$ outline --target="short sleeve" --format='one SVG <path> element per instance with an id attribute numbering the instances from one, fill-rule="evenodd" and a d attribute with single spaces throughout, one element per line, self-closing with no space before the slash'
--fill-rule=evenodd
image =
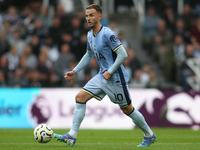
<path id="1" fill-rule="evenodd" d="M 106 41 L 105 41 L 113 51 L 115 51 L 122 46 L 122 45 L 116 34 L 111 30 L 109 29 L 107 29 L 105 33 L 105 37 Z"/>

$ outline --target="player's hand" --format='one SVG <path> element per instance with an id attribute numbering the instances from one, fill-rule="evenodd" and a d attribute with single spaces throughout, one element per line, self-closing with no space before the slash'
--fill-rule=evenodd
<path id="1" fill-rule="evenodd" d="M 103 75 L 103 77 L 107 80 L 109 80 L 111 76 L 111 74 L 107 71 L 105 71 Z"/>
<path id="2" fill-rule="evenodd" d="M 72 71 L 67 72 L 64 77 L 69 83 L 74 77 L 75 77 L 76 73 L 73 69 Z"/>

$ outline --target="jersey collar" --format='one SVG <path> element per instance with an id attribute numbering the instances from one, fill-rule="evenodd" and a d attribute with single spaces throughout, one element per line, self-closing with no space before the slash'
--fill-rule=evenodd
<path id="1" fill-rule="evenodd" d="M 103 27 L 103 24 L 100 29 L 96 35 L 96 36 L 93 34 L 94 37 L 96 37 Z"/>

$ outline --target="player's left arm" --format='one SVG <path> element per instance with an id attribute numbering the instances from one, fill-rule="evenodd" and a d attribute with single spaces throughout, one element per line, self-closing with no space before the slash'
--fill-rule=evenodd
<path id="1" fill-rule="evenodd" d="M 119 67 L 124 61 L 128 56 L 126 52 L 126 51 L 122 45 L 115 51 L 117 54 L 117 56 L 115 61 L 111 67 L 106 71 L 104 72 L 103 77 L 107 80 L 109 80 L 111 76 Z"/>

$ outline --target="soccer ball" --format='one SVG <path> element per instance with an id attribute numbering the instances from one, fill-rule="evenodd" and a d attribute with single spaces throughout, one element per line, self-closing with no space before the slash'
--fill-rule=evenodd
<path id="1" fill-rule="evenodd" d="M 53 131 L 48 125 L 44 124 L 39 124 L 34 130 L 33 135 L 34 133 L 34 138 L 40 143 L 46 143 L 48 142 L 52 139 L 53 135 Z"/>

